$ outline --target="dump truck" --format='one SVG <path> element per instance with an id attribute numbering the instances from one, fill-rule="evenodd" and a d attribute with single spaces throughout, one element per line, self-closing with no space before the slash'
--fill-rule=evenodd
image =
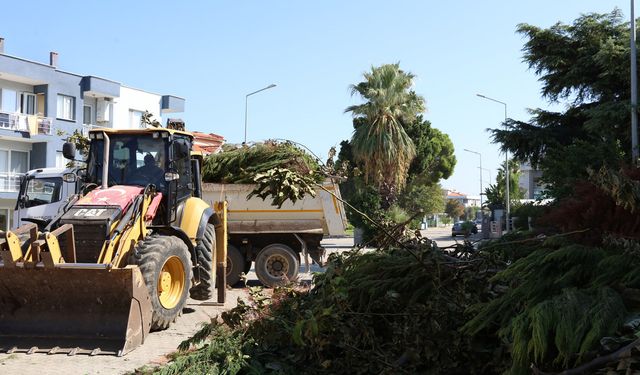
<path id="1" fill-rule="evenodd" d="M 316 188 L 316 196 L 308 195 L 294 203 L 288 200 L 279 208 L 273 206 L 269 200 L 264 200 L 256 196 L 247 199 L 248 194 L 255 189 L 256 185 L 250 184 L 228 184 L 202 183 L 203 199 L 208 202 L 226 201 L 228 205 L 228 218 L 227 225 L 228 237 L 226 278 L 229 285 L 233 285 L 238 282 L 242 273 L 248 273 L 254 261 L 256 275 L 265 286 L 273 286 L 297 278 L 302 261 L 306 262 L 308 270 L 309 257 L 319 265 L 323 265 L 325 252 L 320 243 L 324 236 L 339 236 L 345 234 L 346 216 L 336 180 L 328 179 L 321 184 L 322 188 Z"/>
<path id="2" fill-rule="evenodd" d="M 89 132 L 90 145 L 86 168 L 63 175 L 64 181 L 81 183 L 80 194 L 74 194 L 62 209 L 42 229 L 35 223 L 27 223 L 14 230 L 0 233 L 0 351 L 9 352 L 124 355 L 143 343 L 151 330 L 165 329 L 180 316 L 188 296 L 200 300 L 212 298 L 215 284 L 224 285 L 226 252 L 225 205 L 216 203 L 212 207 L 202 199 L 199 163 L 192 156 L 193 136 L 188 132 L 162 128 L 142 129 L 94 129 Z M 74 144 L 66 143 L 63 148 L 64 157 L 72 160 L 76 154 Z"/>

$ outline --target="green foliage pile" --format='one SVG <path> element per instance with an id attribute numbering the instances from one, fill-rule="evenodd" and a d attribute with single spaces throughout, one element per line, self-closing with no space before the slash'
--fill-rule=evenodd
<path id="1" fill-rule="evenodd" d="M 337 374 L 399 373 L 460 374 L 510 374 L 549 373 L 585 365 L 590 372 L 634 368 L 633 362 L 620 357 L 617 351 L 635 343 L 640 334 L 640 247 L 639 241 L 603 231 L 600 242 L 590 244 L 583 235 L 588 229 L 565 233 L 512 232 L 475 250 L 468 241 L 449 249 L 440 249 L 429 239 L 402 240 L 392 229 L 395 239 L 389 239 L 389 248 L 364 253 L 358 250 L 333 255 L 325 273 L 315 275 L 313 288 L 308 290 L 290 286 L 277 289 L 270 298 L 255 289 L 252 293 L 253 303 L 239 303 L 238 307 L 223 315 L 223 323 L 213 322 L 181 346 L 183 351 L 162 373 Z M 602 193 L 614 197 L 612 183 L 622 175 L 601 173 Z M 620 186 L 634 186 L 626 180 Z M 562 209 L 562 201 L 554 209 Z"/>
<path id="2" fill-rule="evenodd" d="M 478 334 L 484 330 L 496 331 L 511 346 L 512 364 L 510 374 L 528 374 L 532 363 L 542 369 L 555 371 L 573 367 L 592 359 L 596 356 L 601 338 L 615 334 L 625 321 L 631 301 L 625 301 L 625 290 L 637 290 L 640 286 L 640 258 L 613 242 L 600 247 L 579 245 L 565 238 L 555 237 L 540 242 L 535 240 L 530 246 L 518 245 L 518 257 L 512 258 L 512 264 L 489 280 L 493 284 L 503 286 L 504 293 L 488 302 L 476 306 L 469 311 L 474 311 L 474 318 L 465 325 L 464 331 L 472 335 Z"/>
<path id="3" fill-rule="evenodd" d="M 302 177 L 307 177 L 314 181 L 321 182 L 324 176 L 320 173 L 320 166 L 314 158 L 290 142 L 267 141 L 249 146 L 244 146 L 233 149 L 228 148 L 219 153 L 210 155 L 205 159 L 202 174 L 203 182 L 214 183 L 239 183 L 254 184 L 256 176 L 266 173 L 270 170 L 277 168 L 286 169 Z"/>
<path id="4" fill-rule="evenodd" d="M 313 288 L 309 290 L 287 287 L 276 289 L 270 298 L 253 291 L 253 304 L 239 303 L 238 307 L 223 315 L 224 325 L 215 322 L 208 325 L 194 338 L 184 343 L 183 349 L 191 348 L 160 371 L 164 374 L 237 373 L 230 366 L 240 366 L 239 373 L 260 374 L 410 374 L 419 373 L 442 374 L 475 374 L 500 372 L 508 367 L 507 354 L 494 334 L 476 338 L 457 330 L 472 317 L 467 314 L 467 307 L 489 297 L 483 281 L 490 272 L 472 262 L 446 254 L 424 238 L 400 248 L 363 253 L 353 251 L 333 256 L 325 273 L 315 275 Z M 219 347 L 232 344 L 228 351 L 230 358 L 225 358 Z M 459 252 L 468 258 L 468 250 Z"/>

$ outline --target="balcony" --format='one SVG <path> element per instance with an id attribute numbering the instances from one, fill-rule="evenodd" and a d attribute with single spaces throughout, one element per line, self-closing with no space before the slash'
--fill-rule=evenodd
<path id="1" fill-rule="evenodd" d="M 51 135 L 53 122 L 51 118 L 47 117 L 14 113 L 0 112 L 0 129 L 10 130 L 23 132 L 27 132 L 32 135 Z"/>
<path id="2" fill-rule="evenodd" d="M 0 193 L 4 192 L 15 193 L 19 192 L 20 184 L 20 179 L 24 175 L 20 173 L 8 172 L 0 172 Z"/>

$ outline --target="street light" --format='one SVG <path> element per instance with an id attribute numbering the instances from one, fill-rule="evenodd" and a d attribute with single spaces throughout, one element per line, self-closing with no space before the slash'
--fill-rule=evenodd
<path id="1" fill-rule="evenodd" d="M 482 160 L 481 153 L 467 149 L 466 148 L 463 150 L 478 155 L 480 160 L 480 167 L 479 165 L 480 173 L 480 207 L 482 210 L 482 203 L 483 205 L 482 196 L 482 169 L 483 171 L 482 164 Z"/>
<path id="2" fill-rule="evenodd" d="M 510 229 L 509 219 L 510 217 L 510 182 L 509 167 L 508 150 L 505 149 L 505 169 L 506 191 L 505 195 L 506 205 L 506 231 L 508 232 Z M 481 94 L 476 94 L 478 97 L 498 103 L 504 105 L 504 113 L 505 127 L 506 129 L 507 113 L 507 105 L 506 103 L 486 96 Z"/>
<path id="3" fill-rule="evenodd" d="M 269 89 L 276 87 L 276 85 L 275 84 L 271 84 L 268 86 L 253 92 L 246 94 L 245 101 L 245 121 L 244 136 L 244 140 L 243 144 L 246 144 L 247 140 L 247 127 L 248 107 L 248 97 L 250 96 Z"/>
<path id="4" fill-rule="evenodd" d="M 489 176 L 489 180 L 488 183 L 490 186 L 492 179 L 492 174 L 490 169 L 484 168 L 480 168 L 483 170 L 487 172 L 488 172 Z"/>

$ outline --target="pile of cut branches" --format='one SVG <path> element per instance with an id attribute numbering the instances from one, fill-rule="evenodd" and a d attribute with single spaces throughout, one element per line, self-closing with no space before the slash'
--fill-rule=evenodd
<path id="1" fill-rule="evenodd" d="M 226 147 L 221 153 L 209 155 L 204 161 L 203 174 L 203 181 L 213 183 L 240 183 L 253 184 L 256 176 L 277 168 L 286 169 L 300 176 L 309 177 L 313 180 L 318 182 L 323 179 L 318 162 L 310 155 L 290 142 L 266 141 L 262 143 L 258 143 L 250 146 L 242 146 L 234 148 Z"/>
<path id="2" fill-rule="evenodd" d="M 215 321 L 207 325 L 195 336 L 181 345 L 182 353 L 160 373 L 233 373 L 234 368 L 243 373 L 371 374 L 412 374 L 416 373 L 449 374 L 493 373 L 508 368 L 507 353 L 500 345 L 497 336 L 474 337 L 460 332 L 458 328 L 471 318 L 466 311 L 469 306 L 489 297 L 485 281 L 492 273 L 482 260 L 469 257 L 470 251 L 466 251 L 464 258 L 448 255 L 425 238 L 389 249 L 365 253 L 356 250 L 333 256 L 325 273 L 315 275 L 312 290 L 289 286 L 274 290 L 270 298 L 253 289 L 250 305 L 239 301 L 239 306 L 223 315 L 224 324 Z M 231 344 L 227 351 L 220 348 Z"/>
<path id="3" fill-rule="evenodd" d="M 308 290 L 290 286 L 276 290 L 270 298 L 255 290 L 251 304 L 242 303 L 218 321 L 207 325 L 193 338 L 183 343 L 182 351 L 161 373 L 286 373 L 332 374 L 399 373 L 459 374 L 528 374 L 631 373 L 640 370 L 640 244 L 636 237 L 637 204 L 640 188 L 638 174 L 621 170 L 592 173 L 591 193 L 558 202 L 548 215 L 547 225 L 561 212 L 566 226 L 555 225 L 538 232 L 514 232 L 476 248 L 468 241 L 451 249 L 440 249 L 429 239 L 401 240 L 393 228 L 380 227 L 380 231 L 394 236 L 388 248 L 364 253 L 358 250 L 332 256 L 326 272 L 315 276 L 313 289 Z M 596 213 L 584 208 L 593 196 L 598 196 L 603 222 L 594 221 Z M 615 225 L 618 218 L 632 219 L 633 225 Z"/>

